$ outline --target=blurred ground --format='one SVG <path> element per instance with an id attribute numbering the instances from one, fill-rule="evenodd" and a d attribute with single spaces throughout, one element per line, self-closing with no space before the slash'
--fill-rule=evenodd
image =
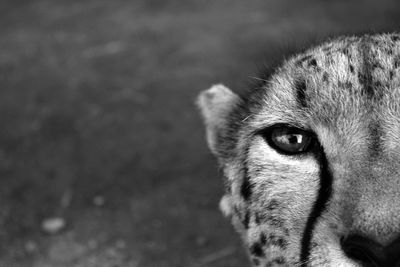
<path id="1" fill-rule="evenodd" d="M 246 259 L 239 242 L 229 224 L 220 214 L 217 207 L 222 188 L 216 164 L 206 147 L 202 125 L 193 103 L 198 92 L 216 82 L 222 82 L 236 89 L 243 88 L 257 72 L 257 64 L 266 63 L 289 47 L 336 34 L 369 31 L 396 31 L 400 21 L 400 4 L 396 1 L 272 1 L 258 0 L 247 2 L 237 0 L 225 1 L 100 0 L 74 1 L 48 0 L 26 1 L 2 0 L 0 4 L 0 170 L 0 266 L 68 267 L 113 266 L 221 266 L 247 266 Z M 41 224 L 44 218 L 58 216 L 66 220 L 66 228 L 58 234 L 50 235 L 42 231 Z"/>

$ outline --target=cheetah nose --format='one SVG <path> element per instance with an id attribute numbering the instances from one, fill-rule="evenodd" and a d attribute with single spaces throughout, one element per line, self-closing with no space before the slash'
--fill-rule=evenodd
<path id="1" fill-rule="evenodd" d="M 400 266 L 400 238 L 399 238 L 387 246 L 383 246 L 379 243 L 373 240 L 363 236 L 359 235 L 351 235 L 342 241 L 342 248 L 346 255 L 350 258 L 362 264 L 362 266 L 371 267 L 373 266 L 398 267 Z"/>
<path id="2" fill-rule="evenodd" d="M 384 255 L 381 247 L 379 244 L 372 240 L 359 235 L 353 235 L 346 238 L 342 243 L 342 248 L 345 253 L 348 257 L 361 263 L 365 266 L 379 266 L 379 263 L 384 259 Z"/>

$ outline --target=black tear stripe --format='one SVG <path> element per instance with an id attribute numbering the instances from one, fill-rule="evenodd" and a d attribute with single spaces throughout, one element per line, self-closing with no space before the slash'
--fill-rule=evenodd
<path id="1" fill-rule="evenodd" d="M 306 267 L 308 262 L 311 251 L 311 242 L 313 231 L 318 219 L 326 208 L 328 202 L 331 197 L 332 193 L 332 187 L 333 179 L 330 171 L 328 162 L 322 146 L 318 145 L 319 149 L 316 153 L 316 158 L 319 164 L 320 168 L 320 187 L 318 191 L 318 195 L 307 221 L 306 226 L 304 230 L 302 240 L 300 257 L 301 267 Z"/>

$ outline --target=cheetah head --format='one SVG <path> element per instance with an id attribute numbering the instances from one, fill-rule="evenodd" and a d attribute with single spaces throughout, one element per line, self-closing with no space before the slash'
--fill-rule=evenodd
<path id="1" fill-rule="evenodd" d="M 239 96 L 222 85 L 216 85 L 199 94 L 198 101 L 206 127 L 208 144 L 223 170 L 227 190 L 220 203 L 221 210 L 229 218 L 242 239 L 254 266 L 400 266 L 400 39 L 399 35 L 386 34 L 338 38 L 287 60 L 260 86 L 251 90 L 246 96 Z"/>

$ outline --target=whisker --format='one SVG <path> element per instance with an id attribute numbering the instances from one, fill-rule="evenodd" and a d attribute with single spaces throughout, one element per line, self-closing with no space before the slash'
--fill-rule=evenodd
<path id="1" fill-rule="evenodd" d="M 268 80 L 261 78 L 253 76 L 248 76 L 248 78 L 250 78 L 260 81 L 265 82 L 269 81 Z"/>

